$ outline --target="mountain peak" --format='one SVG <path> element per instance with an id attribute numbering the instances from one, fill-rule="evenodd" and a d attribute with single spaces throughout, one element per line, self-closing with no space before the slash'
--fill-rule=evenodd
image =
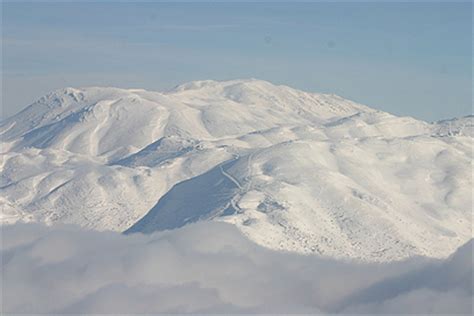
<path id="1" fill-rule="evenodd" d="M 471 118 L 430 124 L 410 118 L 399 117 L 358 104 L 333 95 L 310 93 L 256 79 L 224 81 L 203 80 L 184 84 L 164 93 L 135 89 L 122 89 L 106 87 L 67 88 L 54 91 L 0 124 L 4 152 L 1 182 L 4 221 L 13 222 L 17 220 L 73 223 L 91 228 L 148 232 L 182 226 L 196 221 L 217 220 L 232 223 L 251 239 L 270 248 L 373 261 L 396 260 L 413 255 L 442 256 L 451 252 L 469 237 L 472 177 L 470 177 L 472 139 L 466 137 Z"/>
<path id="2" fill-rule="evenodd" d="M 350 115 L 371 109 L 343 99 L 327 95 L 312 94 L 282 86 L 277 86 L 265 81 L 254 79 L 240 79 L 227 81 L 202 80 L 184 84 L 167 93 L 152 92 L 140 89 L 122 89 L 107 87 L 67 88 L 57 90 L 43 97 L 13 117 L 2 122 L 0 128 L 3 132 L 3 141 L 15 142 L 15 148 L 33 147 L 42 148 L 53 145 L 57 148 L 64 148 L 78 153 L 98 155 L 115 156 L 114 146 L 138 150 L 150 142 L 165 136 L 199 137 L 208 139 L 241 135 L 286 124 L 321 124 L 327 119 Z M 128 131 L 121 144 L 118 138 L 116 129 Z"/>
<path id="3" fill-rule="evenodd" d="M 213 89 L 219 88 L 221 89 L 233 85 L 252 85 L 256 86 L 259 85 L 274 86 L 273 84 L 267 81 L 257 79 L 253 78 L 246 79 L 239 79 L 216 81 L 218 80 L 202 80 L 192 81 L 182 84 L 178 85 L 169 91 L 170 93 L 187 91 L 187 90 L 210 89 L 215 88 Z"/>

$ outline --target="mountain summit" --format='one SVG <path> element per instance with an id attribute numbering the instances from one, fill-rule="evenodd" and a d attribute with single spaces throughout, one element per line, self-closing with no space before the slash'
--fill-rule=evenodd
<path id="1" fill-rule="evenodd" d="M 208 80 L 186 83 L 164 93 L 135 89 L 98 88 L 62 89 L 45 96 L 16 115 L 1 122 L 2 168 L 0 199 L 3 222 L 29 221 L 75 223 L 92 229 L 147 233 L 179 227 L 197 221 L 210 220 L 233 223 L 251 240 L 270 248 L 342 258 L 352 258 L 369 261 L 399 260 L 414 255 L 441 257 L 448 255 L 471 237 L 472 171 L 472 117 L 429 123 L 406 117 L 399 117 L 358 104 L 333 95 L 309 93 L 259 80 L 252 79 L 220 82 Z"/>

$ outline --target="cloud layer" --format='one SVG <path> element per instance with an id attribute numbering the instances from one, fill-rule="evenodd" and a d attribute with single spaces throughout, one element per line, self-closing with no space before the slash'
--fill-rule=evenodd
<path id="1" fill-rule="evenodd" d="M 146 236 L 139 234 L 125 236 L 110 232 L 87 231 L 71 226 L 49 227 L 27 224 L 2 227 L 2 311 L 9 313 L 155 313 L 163 312 L 282 313 L 471 313 L 473 296 L 472 281 L 473 262 L 472 253 L 472 241 L 462 247 L 448 259 L 441 261 L 418 258 L 403 262 L 387 264 L 368 264 L 336 261 L 317 257 L 277 252 L 262 248 L 249 241 L 233 226 L 222 223 L 199 223 L 175 230 Z"/>

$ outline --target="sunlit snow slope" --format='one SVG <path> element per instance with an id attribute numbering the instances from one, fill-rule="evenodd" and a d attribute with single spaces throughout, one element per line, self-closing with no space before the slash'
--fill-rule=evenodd
<path id="1" fill-rule="evenodd" d="M 43 97 L 23 111 L 1 123 L 2 155 L 0 199 L 3 223 L 29 221 L 74 223 L 93 229 L 144 232 L 175 228 L 201 220 L 215 220 L 233 223 L 252 240 L 262 245 L 277 249 L 372 261 L 398 260 L 413 255 L 445 257 L 472 237 L 472 117 L 448 120 L 432 124 L 371 109 L 333 95 L 308 93 L 258 80 L 235 80 L 225 82 L 201 81 L 185 84 L 167 92 L 105 88 L 64 89 Z"/>

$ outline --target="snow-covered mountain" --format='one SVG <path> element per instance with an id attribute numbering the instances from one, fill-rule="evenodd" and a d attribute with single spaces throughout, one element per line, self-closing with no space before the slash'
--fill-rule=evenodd
<path id="1" fill-rule="evenodd" d="M 188 83 L 166 92 L 109 88 L 64 89 L 45 96 L 18 114 L 1 122 L 2 157 L 0 189 L 3 222 L 28 221 L 75 223 L 92 229 L 134 232 L 150 232 L 178 227 L 201 220 L 232 222 L 253 241 L 270 248 L 309 253 L 317 253 L 338 258 L 355 258 L 371 261 L 397 260 L 414 255 L 445 257 L 472 237 L 472 116 L 434 123 L 428 123 L 407 117 L 398 117 L 331 95 L 308 93 L 254 79 L 222 82 L 202 81 Z"/>

